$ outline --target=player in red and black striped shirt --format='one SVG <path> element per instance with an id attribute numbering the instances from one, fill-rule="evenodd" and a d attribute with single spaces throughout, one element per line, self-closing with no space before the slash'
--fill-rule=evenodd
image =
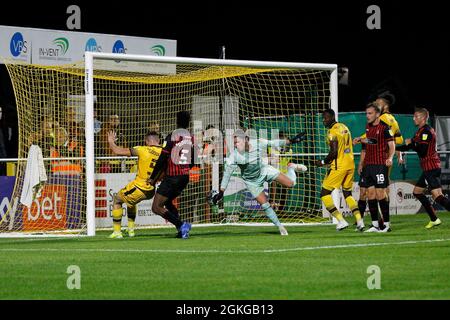
<path id="1" fill-rule="evenodd" d="M 402 151 L 413 150 L 417 152 L 423 172 L 416 184 L 412 194 L 421 202 L 428 214 L 431 220 L 426 226 L 427 230 L 441 224 L 441 220 L 436 215 L 435 211 L 427 197 L 423 193 L 426 188 L 430 188 L 433 199 L 447 210 L 450 211 L 450 201 L 443 195 L 440 181 L 441 169 L 440 159 L 436 150 L 436 135 L 434 129 L 430 127 L 427 123 L 429 116 L 427 109 L 423 108 L 416 108 L 413 118 L 415 125 L 419 127 L 413 139 L 406 139 L 406 145 L 397 147 L 397 150 Z"/>
<path id="2" fill-rule="evenodd" d="M 368 188 L 368 201 L 372 222 L 372 227 L 367 232 L 377 232 L 381 231 L 386 232 L 390 231 L 389 201 L 386 195 L 386 189 L 389 183 L 388 167 L 392 166 L 393 157 L 395 152 L 395 144 L 393 134 L 388 124 L 380 120 L 381 111 L 379 107 L 376 103 L 369 103 L 366 108 L 367 125 L 366 126 L 366 138 L 363 139 L 359 137 L 354 139 L 354 143 L 363 143 L 365 150 L 363 169 L 361 175 L 361 183 Z M 378 204 L 379 204 L 383 217 L 385 229 L 380 230 L 378 219 Z"/>
<path id="3" fill-rule="evenodd" d="M 152 211 L 161 216 L 176 226 L 178 232 L 177 237 L 185 239 L 189 237 L 189 232 L 191 228 L 191 224 L 187 222 L 181 222 L 178 211 L 172 201 L 179 196 L 186 187 L 189 182 L 189 173 L 193 152 L 192 148 L 193 144 L 192 137 L 188 130 L 190 122 L 190 113 L 186 111 L 177 112 L 177 129 L 167 136 L 160 156 L 156 163 L 149 181 L 153 186 L 164 170 L 165 172 L 164 177 L 156 192 L 153 202 Z"/>

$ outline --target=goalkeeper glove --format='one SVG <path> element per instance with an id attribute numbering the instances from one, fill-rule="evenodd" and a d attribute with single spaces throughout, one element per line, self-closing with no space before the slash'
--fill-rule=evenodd
<path id="1" fill-rule="evenodd" d="M 298 134 L 294 137 L 290 139 L 289 140 L 290 144 L 293 144 L 301 142 L 305 140 L 306 140 L 306 136 L 305 138 L 306 132 L 302 132 Z"/>
<path id="2" fill-rule="evenodd" d="M 224 193 L 223 191 L 219 191 L 219 192 L 215 190 L 212 190 L 209 195 L 208 198 L 208 202 L 212 205 L 217 205 L 217 203 L 223 199 Z"/>

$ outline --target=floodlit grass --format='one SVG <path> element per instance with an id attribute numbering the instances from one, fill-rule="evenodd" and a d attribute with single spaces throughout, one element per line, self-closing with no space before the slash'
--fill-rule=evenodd
<path id="1" fill-rule="evenodd" d="M 108 233 L 99 233 L 95 238 L 65 239 L 0 239 L 0 299 L 201 299 L 278 299 L 289 300 L 312 299 L 450 299 L 450 217 L 448 213 L 441 213 L 442 226 L 428 231 L 424 227 L 428 220 L 427 215 L 401 216 L 392 217 L 393 232 L 385 234 L 361 233 L 355 232 L 353 226 L 338 233 L 333 225 L 288 227 L 289 237 L 281 237 L 276 227 L 236 227 L 226 226 L 207 228 L 193 228 L 190 240 L 175 239 L 175 229 L 137 230 L 137 237 L 112 240 L 107 238 Z M 81 289 L 68 290 L 66 282 L 71 275 L 66 272 L 69 265 L 78 265 L 81 271 Z M 366 271 L 372 264 L 380 268 L 381 289 L 368 290 L 367 281 L 372 274 Z"/>

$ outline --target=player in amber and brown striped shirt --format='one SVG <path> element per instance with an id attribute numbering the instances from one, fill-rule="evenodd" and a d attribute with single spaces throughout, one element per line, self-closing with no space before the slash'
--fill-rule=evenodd
<path id="1" fill-rule="evenodd" d="M 436 135 L 434 129 L 430 127 L 427 123 L 429 116 L 429 112 L 424 108 L 416 108 L 413 118 L 415 125 L 419 127 L 413 139 L 406 139 L 406 145 L 397 147 L 397 150 L 402 151 L 413 150 L 417 152 L 423 172 L 416 184 L 412 194 L 421 202 L 429 216 L 431 221 L 426 226 L 427 230 L 441 224 L 441 220 L 436 215 L 435 211 L 430 202 L 423 192 L 428 187 L 431 191 L 433 199 L 448 211 L 450 211 L 450 202 L 443 194 L 440 180 L 441 170 L 440 159 L 436 150 Z"/>
<path id="2" fill-rule="evenodd" d="M 381 111 L 379 107 L 376 103 L 369 103 L 366 108 L 367 125 L 366 126 L 366 138 L 359 137 L 354 139 L 354 143 L 362 143 L 365 148 L 365 154 L 360 183 L 363 183 L 368 189 L 368 201 L 372 222 L 372 227 L 365 232 L 390 232 L 390 227 L 389 202 L 386 196 L 386 189 L 389 183 L 388 167 L 392 166 L 393 156 L 395 152 L 395 147 L 394 136 L 388 124 L 380 120 Z M 385 229 L 380 229 L 378 219 L 378 204 L 382 212 Z"/>

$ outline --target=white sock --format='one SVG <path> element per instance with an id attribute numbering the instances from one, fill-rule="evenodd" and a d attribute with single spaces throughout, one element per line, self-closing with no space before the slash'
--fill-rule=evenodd
<path id="1" fill-rule="evenodd" d="M 379 228 L 379 224 L 378 221 L 372 221 L 372 225 L 377 228 Z"/>
<path id="2" fill-rule="evenodd" d="M 288 167 L 286 175 L 291 181 L 293 181 L 295 187 L 297 176 L 296 178 L 296 173 L 294 168 Z"/>

